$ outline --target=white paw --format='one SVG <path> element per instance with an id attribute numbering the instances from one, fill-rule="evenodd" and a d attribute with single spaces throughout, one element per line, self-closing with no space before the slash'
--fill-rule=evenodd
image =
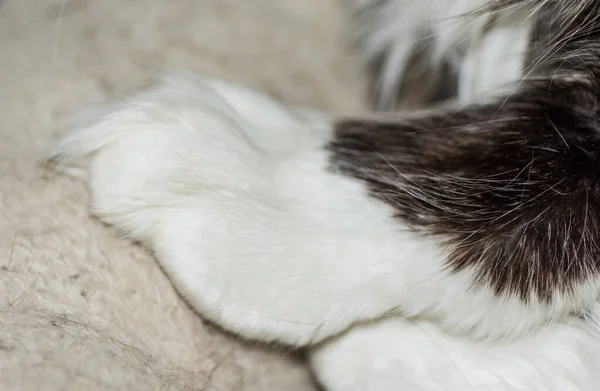
<path id="1" fill-rule="evenodd" d="M 391 256 L 386 264 L 380 260 L 396 251 L 390 243 L 398 241 L 397 228 L 386 207 L 370 199 L 362 184 L 329 172 L 327 154 L 323 147 L 332 135 L 326 118 L 306 110 L 289 111 L 256 92 L 190 76 L 166 76 L 154 87 L 121 102 L 113 103 L 85 112 L 75 120 L 71 133 L 61 140 L 49 156 L 49 161 L 60 169 L 87 178 L 92 194 L 92 211 L 99 218 L 128 236 L 141 241 L 150 247 L 183 296 L 206 317 L 245 337 L 302 345 L 317 341 L 344 329 L 357 319 L 374 318 L 398 305 L 398 282 L 403 271 Z"/>
<path id="2" fill-rule="evenodd" d="M 370 196 L 365 183 L 331 171 L 327 147 L 335 135 L 332 123 L 325 116 L 306 110 L 289 110 L 256 92 L 188 75 L 173 75 L 162 78 L 154 87 L 124 100 L 87 110 L 74 120 L 70 134 L 63 138 L 49 155 L 49 162 L 59 169 L 87 179 L 92 195 L 92 211 L 98 218 L 151 248 L 181 293 L 203 315 L 231 331 L 250 338 L 305 345 L 339 333 L 357 321 L 373 319 L 396 310 L 412 316 L 433 316 L 444 328 L 472 332 L 482 337 L 518 334 L 550 318 L 545 307 L 526 306 L 514 299 L 498 300 L 492 292 L 469 290 L 470 272 L 450 274 L 444 263 L 446 254 L 435 238 L 421 238 L 394 216 L 394 209 Z"/>
<path id="3" fill-rule="evenodd" d="M 512 341 L 478 342 L 444 333 L 435 325 L 424 321 L 389 318 L 373 324 L 360 326 L 314 349 L 311 355 L 311 365 L 317 377 L 328 391 L 445 391 L 449 390 L 480 391 L 592 391 L 600 389 L 600 376 L 597 370 L 600 361 L 598 357 L 600 347 L 596 333 L 580 320 L 575 320 L 542 328 L 536 333 L 523 336 Z"/>

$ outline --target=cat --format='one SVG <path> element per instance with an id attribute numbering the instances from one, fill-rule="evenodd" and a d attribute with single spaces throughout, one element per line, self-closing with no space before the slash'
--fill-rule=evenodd
<path id="1" fill-rule="evenodd" d="M 354 13 L 357 48 L 372 80 L 373 115 L 341 119 L 308 109 L 285 107 L 257 91 L 186 73 L 161 74 L 151 87 L 122 100 L 91 108 L 74 117 L 69 131 L 49 153 L 47 163 L 58 170 L 81 178 L 89 183 L 93 215 L 151 249 L 181 294 L 206 318 L 243 337 L 307 348 L 314 375 L 327 391 L 465 390 L 592 391 L 600 389 L 600 340 L 598 336 L 600 268 L 600 0 L 346 0 Z"/>

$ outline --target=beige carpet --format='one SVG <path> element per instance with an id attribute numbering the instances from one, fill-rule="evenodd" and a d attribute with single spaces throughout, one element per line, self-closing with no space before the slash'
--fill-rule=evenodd
<path id="1" fill-rule="evenodd" d="M 177 296 L 166 277 L 147 253 L 87 216 L 87 192 L 81 184 L 37 168 L 36 161 L 60 131 L 66 116 L 81 107 L 125 92 L 153 71 L 168 68 L 183 68 L 259 88 L 286 102 L 337 111 L 353 111 L 360 108 L 358 74 L 350 55 L 343 50 L 343 14 L 336 0 L 0 0 L 0 390 L 162 390 L 281 391 L 312 390 L 306 370 L 295 358 L 243 345 L 204 324 Z"/>

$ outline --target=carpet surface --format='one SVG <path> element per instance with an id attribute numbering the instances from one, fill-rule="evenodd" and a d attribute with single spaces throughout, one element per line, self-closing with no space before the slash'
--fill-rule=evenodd
<path id="1" fill-rule="evenodd" d="M 164 69 L 190 69 L 201 74 L 255 87 L 286 103 L 303 105 L 333 112 L 354 112 L 361 109 L 359 72 L 345 44 L 345 13 L 337 0 L 0 0 L 0 389 L 4 391 L 89 390 L 136 390 L 312 391 L 308 372 L 296 357 L 239 342 L 204 323 L 178 296 L 150 254 L 91 218 L 87 212 L 88 192 L 81 183 L 41 169 L 37 164 L 44 151 L 62 131 L 66 117 L 82 107 L 129 92 L 144 78 Z"/>

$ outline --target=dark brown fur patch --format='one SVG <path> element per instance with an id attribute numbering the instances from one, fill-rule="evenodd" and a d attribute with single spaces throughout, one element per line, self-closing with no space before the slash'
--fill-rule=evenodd
<path id="1" fill-rule="evenodd" d="M 516 294 L 525 301 L 535 297 L 547 303 L 557 294 L 569 294 L 577 285 L 600 275 L 600 2 L 588 0 L 533 1 L 504 1 L 502 5 L 538 6 L 532 17 L 537 17 L 525 79 L 511 95 L 486 103 L 453 110 L 442 111 L 410 119 L 386 120 L 347 119 L 337 122 L 335 138 L 329 146 L 333 169 L 366 182 L 375 197 L 393 206 L 398 217 L 418 232 L 438 237 L 451 250 L 447 265 L 453 271 L 474 270 L 476 283 L 490 287 L 498 294 Z"/>

